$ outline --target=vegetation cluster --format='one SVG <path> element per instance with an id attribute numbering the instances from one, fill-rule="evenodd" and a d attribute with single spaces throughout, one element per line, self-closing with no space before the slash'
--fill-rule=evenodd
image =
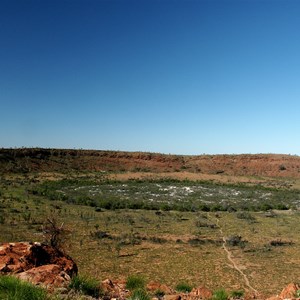
<path id="1" fill-rule="evenodd" d="M 70 204 L 85 205 L 93 207 L 97 210 L 132 209 L 157 210 L 168 211 L 172 210 L 181 211 L 202 211 L 206 212 L 229 211 L 268 211 L 273 209 L 282 210 L 286 210 L 300 206 L 300 192 L 297 190 L 288 190 L 258 186 L 249 186 L 241 184 L 223 184 L 206 181 L 193 182 L 188 180 L 184 181 L 176 180 L 167 178 L 163 180 L 131 180 L 127 182 L 102 179 L 98 180 L 84 179 L 79 179 L 48 181 L 38 184 L 36 184 L 29 188 L 28 192 L 34 195 L 46 197 L 50 200 L 55 200 L 64 201 Z"/>

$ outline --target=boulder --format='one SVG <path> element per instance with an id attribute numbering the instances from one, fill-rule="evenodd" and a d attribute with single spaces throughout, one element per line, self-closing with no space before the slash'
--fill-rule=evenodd
<path id="1" fill-rule="evenodd" d="M 72 276 L 77 274 L 78 269 L 76 263 L 67 255 L 58 249 L 52 247 L 44 244 L 23 242 L 21 243 L 8 243 L 0 245 L 0 274 L 7 275 L 15 275 L 20 278 L 31 282 L 35 284 L 41 284 L 49 287 L 50 285 L 57 286 L 65 286 L 70 280 Z"/>
<path id="2" fill-rule="evenodd" d="M 22 280 L 25 280 L 37 285 L 41 284 L 46 287 L 52 289 L 50 288 L 63 287 L 67 287 L 69 284 L 71 279 L 69 275 L 64 271 L 62 271 L 60 266 L 53 264 L 49 264 L 51 265 L 45 265 L 29 269 L 27 271 L 16 274 L 15 276 Z"/>
<path id="3" fill-rule="evenodd" d="M 159 282 L 151 281 L 147 284 L 147 287 L 146 287 L 148 291 L 153 293 L 157 291 L 161 291 L 166 295 L 170 294 L 174 294 L 174 290 L 171 289 L 171 288 L 164 284 L 160 284 Z"/>
<path id="4" fill-rule="evenodd" d="M 201 286 L 197 288 L 195 288 L 188 294 L 192 297 L 197 297 L 197 299 L 211 299 L 213 294 L 212 295 L 212 291 L 211 291 L 205 287 Z"/>
<path id="5" fill-rule="evenodd" d="M 289 283 L 288 286 L 283 289 L 279 296 L 282 299 L 294 298 L 296 297 L 296 293 L 299 289 L 300 291 L 300 286 L 298 284 L 294 283 Z"/>
<path id="6" fill-rule="evenodd" d="M 101 286 L 106 296 L 107 296 L 111 299 L 126 299 L 128 298 L 130 294 L 129 290 L 126 289 L 126 281 L 122 280 L 117 280 L 113 281 L 109 279 L 107 279 L 101 282 Z"/>
<path id="7" fill-rule="evenodd" d="M 113 283 L 110 279 L 107 279 L 103 281 L 102 280 L 101 285 L 102 287 L 105 292 L 111 292 L 113 291 L 115 287 Z"/>
<path id="8" fill-rule="evenodd" d="M 173 295 L 165 295 L 163 298 L 163 300 L 181 300 L 181 296 L 179 294 L 175 294 Z"/>

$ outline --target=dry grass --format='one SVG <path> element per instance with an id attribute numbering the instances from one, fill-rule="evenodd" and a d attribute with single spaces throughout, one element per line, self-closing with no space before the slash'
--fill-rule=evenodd
<path id="1" fill-rule="evenodd" d="M 136 274 L 142 274 L 148 280 L 157 280 L 174 287 L 180 282 L 186 282 L 193 286 L 204 285 L 213 290 L 223 288 L 230 290 L 245 288 L 243 280 L 238 272 L 232 268 L 220 243 L 221 237 L 218 228 L 202 227 L 197 227 L 196 222 L 199 218 L 199 212 L 163 212 L 159 214 L 153 211 L 135 210 L 122 210 L 95 212 L 94 208 L 83 206 L 68 205 L 64 202 L 56 201 L 50 201 L 38 196 L 27 195 L 25 187 L 20 181 L 25 179 L 20 177 L 12 184 L 3 183 L 1 187 L 2 192 L 1 201 L 1 214 L 5 215 L 5 221 L 0 226 L 0 242 L 7 242 L 27 240 L 42 241 L 43 237 L 41 230 L 42 222 L 51 214 L 56 215 L 59 221 L 64 222 L 65 226 L 72 231 L 69 242 L 66 248 L 70 255 L 76 260 L 81 274 L 102 279 L 108 278 L 116 279 L 125 278 L 129 275 Z M 252 285 L 264 295 L 277 294 L 283 286 L 290 282 L 298 280 L 300 263 L 299 254 L 300 232 L 300 215 L 298 211 L 287 212 L 276 212 L 275 217 L 269 217 L 262 213 L 251 213 L 257 222 L 250 222 L 246 220 L 237 218 L 236 213 L 223 212 L 219 214 L 219 223 L 223 230 L 225 236 L 230 236 L 236 234 L 248 241 L 245 249 L 231 247 L 233 257 L 248 277 Z M 272 247 L 267 245 L 270 240 L 280 239 L 293 242 L 292 246 Z M 201 213 L 201 217 L 206 216 L 211 223 L 216 223 L 216 215 L 212 213 Z M 96 238 L 93 234 L 97 231 L 107 232 L 112 238 Z M 203 241 L 203 243 L 190 243 L 191 239 Z"/>
<path id="2" fill-rule="evenodd" d="M 274 178 L 258 176 L 240 176 L 221 174 L 194 173 L 192 172 L 182 171 L 180 172 L 162 172 L 158 173 L 152 172 L 128 172 L 107 174 L 107 178 L 115 180 L 125 181 L 134 179 L 151 180 L 153 179 L 156 180 L 168 178 L 179 180 L 200 181 L 210 181 L 218 183 L 224 183 L 235 184 L 240 183 L 252 185 L 262 185 L 268 187 L 276 187 L 289 186 L 293 188 L 300 188 L 300 180 L 296 180 L 287 178 Z"/>

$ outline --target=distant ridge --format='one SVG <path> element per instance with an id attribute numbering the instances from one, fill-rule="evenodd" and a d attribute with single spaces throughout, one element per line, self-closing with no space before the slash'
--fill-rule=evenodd
<path id="1" fill-rule="evenodd" d="M 228 155 L 171 155 L 155 153 L 91 150 L 56 149 L 34 148 L 17 148 L 13 149 L 3 148 L 0 151 L 0 162 L 1 172 L 10 172 L 14 173 L 25 172 L 55 172 L 78 171 L 101 171 L 124 172 L 152 172 L 156 173 L 165 172 L 188 172 L 208 174 L 220 174 L 238 176 L 257 176 L 280 177 L 289 177 L 300 178 L 300 157 L 296 156 L 280 154 L 250 154 Z"/>

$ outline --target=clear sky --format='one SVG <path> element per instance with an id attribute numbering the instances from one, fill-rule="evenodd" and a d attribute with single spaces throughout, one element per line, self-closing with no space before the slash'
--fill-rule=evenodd
<path id="1" fill-rule="evenodd" d="M 294 0 L 237 0 L 136 0 L 0 0 L 0 147 L 47 147 L 159 152 L 176 154 L 273 153 L 300 154 L 300 1 Z"/>

